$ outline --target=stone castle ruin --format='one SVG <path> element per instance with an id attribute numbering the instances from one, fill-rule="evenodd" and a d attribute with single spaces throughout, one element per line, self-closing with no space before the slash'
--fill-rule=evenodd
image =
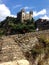
<path id="1" fill-rule="evenodd" d="M 29 13 L 25 13 L 27 12 L 23 9 L 21 11 L 17 13 L 17 19 L 23 23 L 23 22 L 27 20 L 31 20 L 33 16 L 33 12 L 31 10 Z"/>

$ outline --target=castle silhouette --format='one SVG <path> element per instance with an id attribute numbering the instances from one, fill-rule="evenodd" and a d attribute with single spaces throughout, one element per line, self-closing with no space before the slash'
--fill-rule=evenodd
<path id="1" fill-rule="evenodd" d="M 33 17 L 33 11 L 31 11 L 28 13 L 26 13 L 25 9 L 22 9 L 21 11 L 17 13 L 17 19 L 23 23 L 27 20 L 31 20 Z"/>

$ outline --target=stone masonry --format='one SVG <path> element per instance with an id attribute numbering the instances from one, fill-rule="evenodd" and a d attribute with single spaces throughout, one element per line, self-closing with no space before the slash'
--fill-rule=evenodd
<path id="1" fill-rule="evenodd" d="M 45 31 L 33 32 L 32 33 L 20 34 L 8 36 L 4 36 L 0 37 L 0 62 L 5 62 L 9 61 L 18 60 L 26 59 L 25 55 L 23 54 L 26 52 L 30 50 L 37 44 L 38 44 L 38 41 L 37 36 L 39 36 L 41 34 L 46 34 L 44 35 L 49 34 L 49 30 L 46 31 L 45 29 Z"/>

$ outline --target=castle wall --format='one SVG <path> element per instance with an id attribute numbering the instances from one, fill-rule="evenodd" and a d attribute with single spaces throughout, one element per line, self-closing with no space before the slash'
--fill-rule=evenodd
<path id="1" fill-rule="evenodd" d="M 27 13 L 24 11 L 22 11 L 17 14 L 17 18 L 22 22 L 24 22 L 24 20 L 31 20 L 33 15 L 32 13 Z"/>

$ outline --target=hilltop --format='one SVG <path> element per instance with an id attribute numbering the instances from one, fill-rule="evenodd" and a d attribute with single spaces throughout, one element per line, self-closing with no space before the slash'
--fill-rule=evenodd
<path id="1" fill-rule="evenodd" d="M 30 32 L 35 30 L 35 26 L 33 18 L 32 18 L 31 22 L 30 20 L 27 20 L 27 23 L 21 23 L 21 22 L 16 19 L 18 18 L 8 17 L 4 20 L 5 21 L 0 22 L 0 35 L 6 35 L 17 34 L 21 33 Z"/>
<path id="2" fill-rule="evenodd" d="M 31 20 L 26 20 L 25 24 L 24 22 L 23 24 L 22 22 L 17 20 L 17 18 L 11 17 L 6 17 L 6 19 L 1 22 L 0 23 L 0 35 L 11 35 L 18 34 L 22 34 L 30 32 L 35 32 L 38 27 L 38 31 L 42 30 L 46 30 L 49 29 L 49 21 L 45 19 L 39 19 L 35 21 L 32 17 L 32 20 L 30 21 Z"/>
<path id="3" fill-rule="evenodd" d="M 25 13 L 27 12 L 23 9 L 21 11 L 17 13 L 17 17 L 16 18 L 12 17 L 8 17 L 10 16 L 6 17 L 6 19 L 1 22 L 0 23 L 0 35 L 9 35 L 20 34 L 24 34 L 29 32 L 33 32 L 42 30 L 46 30 L 49 29 L 49 20 L 45 19 L 39 19 L 35 21 L 35 19 L 33 17 L 33 12 L 31 10 L 29 13 Z"/>

